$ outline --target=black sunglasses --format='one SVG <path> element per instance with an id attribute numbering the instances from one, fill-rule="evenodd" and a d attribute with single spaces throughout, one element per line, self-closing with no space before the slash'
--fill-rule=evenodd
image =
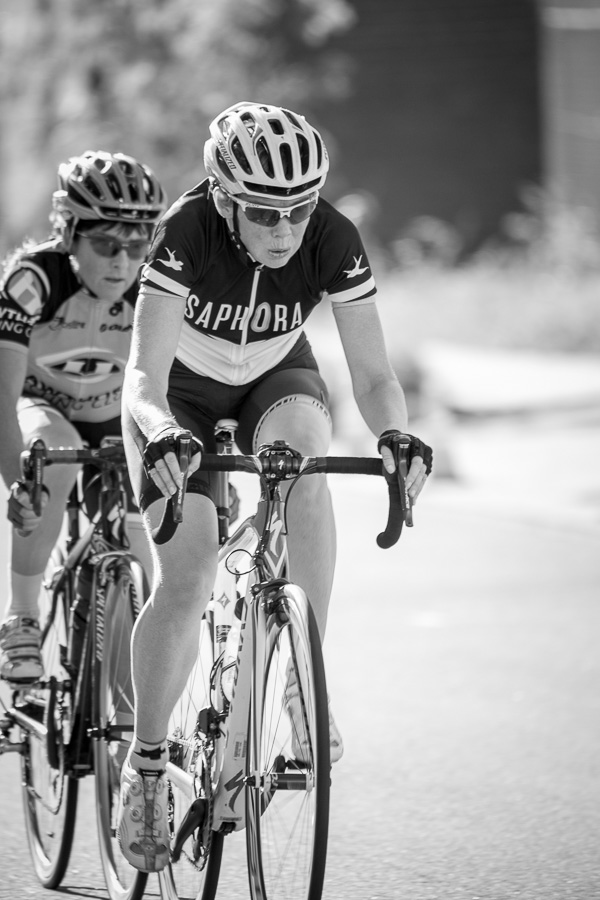
<path id="1" fill-rule="evenodd" d="M 114 258 L 125 250 L 131 260 L 139 260 L 145 258 L 148 253 L 150 245 L 150 240 L 137 239 L 125 242 L 111 236 L 100 234 L 92 234 L 76 232 L 77 235 L 84 238 L 90 242 L 93 250 L 100 256 L 107 258 Z"/>

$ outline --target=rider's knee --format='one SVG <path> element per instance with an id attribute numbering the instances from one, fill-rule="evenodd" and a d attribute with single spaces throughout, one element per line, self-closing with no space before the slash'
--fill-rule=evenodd
<path id="1" fill-rule="evenodd" d="M 81 448 L 84 443 L 76 427 L 57 410 L 44 404 L 31 402 L 26 404 L 22 403 L 18 405 L 18 418 L 24 443 L 27 447 L 34 439 L 41 439 L 49 447 L 68 447 Z"/>
<path id="2" fill-rule="evenodd" d="M 301 394 L 284 398 L 271 406 L 262 417 L 256 428 L 254 436 L 254 450 L 256 451 L 260 445 L 278 440 L 284 440 L 303 455 L 326 455 L 330 444 L 332 430 L 330 412 L 321 401 L 309 395 Z"/>

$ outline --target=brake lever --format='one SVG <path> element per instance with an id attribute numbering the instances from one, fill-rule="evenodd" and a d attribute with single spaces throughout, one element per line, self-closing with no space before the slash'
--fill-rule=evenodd
<path id="1" fill-rule="evenodd" d="M 43 476 L 47 452 L 45 443 L 40 439 L 36 439 L 31 445 L 27 459 L 22 466 L 24 476 L 26 480 L 32 482 L 30 496 L 33 510 L 37 516 L 41 516 L 42 510 Z"/>
<path id="2" fill-rule="evenodd" d="M 190 433 L 190 436 L 180 436 L 178 442 L 178 460 L 180 469 L 183 477 L 181 485 L 176 494 L 172 499 L 172 514 L 173 520 L 176 524 L 180 524 L 183 520 L 183 505 L 188 477 L 188 472 L 191 456 L 191 450 L 192 438 Z"/>
<path id="3" fill-rule="evenodd" d="M 413 517 L 412 502 L 406 484 L 408 472 L 408 464 L 407 453 L 410 446 L 407 442 L 406 444 L 399 444 L 399 449 L 403 454 L 398 461 L 398 476 L 400 495 L 400 503 L 402 511 L 403 520 L 407 527 L 413 527 Z"/>

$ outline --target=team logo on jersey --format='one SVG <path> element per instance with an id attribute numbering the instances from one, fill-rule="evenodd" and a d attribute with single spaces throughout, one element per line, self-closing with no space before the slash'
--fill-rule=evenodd
<path id="1" fill-rule="evenodd" d="M 361 268 L 362 254 L 359 258 L 353 257 L 354 261 L 354 267 L 348 270 L 344 270 L 344 274 L 346 274 L 348 278 L 352 278 L 357 276 L 363 273 L 368 270 L 368 266 L 362 267 Z"/>
<path id="2" fill-rule="evenodd" d="M 164 248 L 167 253 L 169 257 L 167 260 L 161 259 L 156 260 L 161 263 L 165 266 L 173 269 L 176 271 L 181 271 L 183 268 L 183 263 L 175 258 L 175 253 L 171 251 L 166 247 Z"/>
<path id="3" fill-rule="evenodd" d="M 38 357 L 36 361 L 38 366 L 44 369 L 54 378 L 66 378 L 78 382 L 84 381 L 88 384 L 94 384 L 99 383 L 113 376 L 122 374 L 125 366 L 125 360 L 121 360 L 111 355 L 102 356 L 102 351 L 93 348 L 70 351 Z"/>
<path id="4" fill-rule="evenodd" d="M 6 292 L 21 308 L 24 312 L 30 316 L 34 316 L 41 310 L 42 304 L 42 289 L 40 281 L 36 274 L 29 269 L 25 268 L 20 268 L 9 278 L 6 288 Z"/>

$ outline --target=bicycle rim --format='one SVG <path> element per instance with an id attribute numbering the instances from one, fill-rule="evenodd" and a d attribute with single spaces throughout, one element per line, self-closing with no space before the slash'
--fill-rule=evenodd
<path id="1" fill-rule="evenodd" d="M 131 741 L 131 730 L 133 726 L 133 692 L 130 665 L 130 643 L 133 624 L 139 608 L 141 582 L 129 565 L 120 560 L 117 565 L 112 564 L 106 585 L 104 607 L 97 608 L 95 643 L 96 655 L 94 707 L 100 732 L 93 744 L 96 799 L 96 817 L 101 861 L 110 900 L 139 900 L 144 893 L 147 875 L 132 868 L 122 856 L 116 837 L 121 768 Z"/>
<path id="2" fill-rule="evenodd" d="M 200 799 L 204 817 L 184 843 L 178 861 L 171 861 L 169 865 L 159 876 L 162 900 L 213 900 L 217 889 L 223 846 L 223 835 L 211 831 L 212 788 L 215 782 L 214 760 L 202 734 L 198 729 L 198 718 L 201 712 L 211 707 L 210 679 L 214 659 L 211 621 L 205 617 L 201 624 L 198 655 L 184 691 L 175 707 L 170 720 L 168 733 L 169 761 L 168 769 L 170 800 L 170 825 L 172 844 L 177 838 L 178 831 L 193 802 Z M 204 853 L 209 842 L 209 852 L 204 858 L 198 852 L 201 845 Z"/>
<path id="3" fill-rule="evenodd" d="M 249 883 L 252 900 L 317 900 L 321 897 L 325 870 L 329 813 L 330 772 L 328 707 L 322 652 L 314 617 L 305 597 L 299 590 L 288 587 L 281 593 L 277 610 L 267 618 L 263 658 L 257 657 L 250 720 L 248 775 L 252 778 L 247 787 L 246 824 Z M 295 680 L 297 701 L 294 715 L 289 711 L 290 679 Z"/>
<path id="4" fill-rule="evenodd" d="M 51 583 L 60 561 L 59 553 L 55 550 L 48 565 L 40 598 L 40 623 L 43 635 L 42 652 L 44 667 L 44 679 L 21 693 L 17 706 L 33 720 L 43 726 L 38 730 L 21 728 L 21 736 L 27 748 L 22 760 L 22 793 L 28 842 L 36 875 L 43 886 L 52 889 L 59 886 L 67 869 L 73 840 L 78 796 L 78 781 L 69 777 L 67 750 L 71 726 L 71 691 L 69 678 L 61 663 L 61 647 L 66 646 L 65 601 L 61 594 L 53 609 Z"/>

